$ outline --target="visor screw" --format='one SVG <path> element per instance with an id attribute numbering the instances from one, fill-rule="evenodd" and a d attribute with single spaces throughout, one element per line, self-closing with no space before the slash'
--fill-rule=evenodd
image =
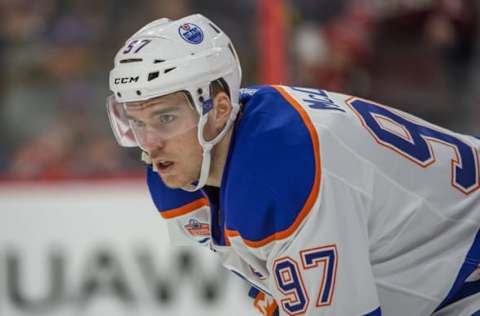
<path id="1" fill-rule="evenodd" d="M 198 88 L 197 92 L 200 96 L 203 92 L 202 88 Z"/>
<path id="2" fill-rule="evenodd" d="M 141 91 L 139 89 L 138 91 L 137 89 L 136 94 L 140 96 L 141 95 Z"/>
<path id="3" fill-rule="evenodd" d="M 117 96 L 120 97 L 123 95 L 119 92 L 117 92 Z"/>

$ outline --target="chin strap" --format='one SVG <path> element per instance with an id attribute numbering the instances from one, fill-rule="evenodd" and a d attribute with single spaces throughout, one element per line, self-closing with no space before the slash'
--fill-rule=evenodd
<path id="1" fill-rule="evenodd" d="M 200 176 L 198 180 L 190 185 L 185 187 L 181 188 L 186 191 L 193 192 L 198 190 L 204 187 L 208 179 L 209 173 L 210 173 L 211 157 L 211 150 L 213 146 L 214 145 L 206 147 L 202 146 L 203 150 L 202 161 L 200 173 Z"/>
<path id="2" fill-rule="evenodd" d="M 201 146 L 203 150 L 202 161 L 200 173 L 200 177 L 196 183 L 192 183 L 190 186 L 181 188 L 184 190 L 191 192 L 196 191 L 204 187 L 206 183 L 210 174 L 211 158 L 211 152 L 212 148 L 222 140 L 227 132 L 233 125 L 237 116 L 239 109 L 239 104 L 232 104 L 232 110 L 230 114 L 229 118 L 224 127 L 216 137 L 209 141 L 205 140 L 203 131 L 208 119 L 208 113 L 211 108 L 212 100 L 208 100 L 204 102 L 203 107 L 209 109 L 203 113 L 200 117 L 198 125 L 197 134 L 198 139 Z"/>

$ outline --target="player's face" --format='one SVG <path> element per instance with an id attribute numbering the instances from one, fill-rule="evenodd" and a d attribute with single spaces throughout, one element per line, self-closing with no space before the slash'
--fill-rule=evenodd
<path id="1" fill-rule="evenodd" d="M 199 116 L 183 92 L 179 92 L 142 102 L 130 103 L 125 107 L 132 129 L 140 146 L 150 155 L 154 168 L 168 187 L 175 188 L 185 187 L 199 178 L 202 158 L 202 150 L 197 138 L 197 125 Z"/>

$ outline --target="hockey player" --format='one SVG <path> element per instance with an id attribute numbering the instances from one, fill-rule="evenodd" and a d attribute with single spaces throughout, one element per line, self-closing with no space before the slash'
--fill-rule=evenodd
<path id="1" fill-rule="evenodd" d="M 256 307 L 265 315 L 369 315 L 408 316 L 479 315 L 480 304 L 480 140 L 447 130 L 390 107 L 359 98 L 316 89 L 279 86 L 261 86 L 240 91 L 241 69 L 237 54 L 227 35 L 203 15 L 193 15 L 174 21 L 159 18 L 134 34 L 118 52 L 110 76 L 110 87 L 113 94 L 108 100 L 107 107 L 113 131 L 121 146 L 140 146 L 147 164 L 147 180 L 152 197 L 160 213 L 167 222 L 172 242 L 184 241 L 207 245 L 221 257 L 224 266 L 252 284 Z"/>

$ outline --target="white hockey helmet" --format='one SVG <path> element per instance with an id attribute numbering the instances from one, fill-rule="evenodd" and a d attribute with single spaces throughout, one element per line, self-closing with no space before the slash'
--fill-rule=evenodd
<path id="1" fill-rule="evenodd" d="M 198 127 L 198 140 L 203 149 L 202 167 L 198 181 L 192 188 L 184 188 L 193 191 L 203 187 L 208 177 L 210 166 L 210 151 L 224 136 L 235 120 L 239 109 L 239 93 L 241 78 L 241 67 L 235 50 L 228 36 L 218 27 L 207 18 L 199 14 L 194 14 L 175 21 L 164 18 L 153 21 L 142 28 L 126 41 L 125 46 L 121 48 L 115 56 L 114 67 L 111 71 L 109 80 L 110 88 L 113 93 L 107 100 L 107 111 L 109 115 L 111 126 L 118 143 L 122 146 L 129 147 L 141 146 L 125 113 L 126 103 L 142 101 L 180 91 L 188 93 L 199 116 Z M 207 121 L 207 115 L 212 106 L 210 91 L 210 83 L 221 78 L 227 85 L 232 105 L 231 115 L 224 128 L 213 140 L 206 140 L 203 135 L 204 126 Z"/>

